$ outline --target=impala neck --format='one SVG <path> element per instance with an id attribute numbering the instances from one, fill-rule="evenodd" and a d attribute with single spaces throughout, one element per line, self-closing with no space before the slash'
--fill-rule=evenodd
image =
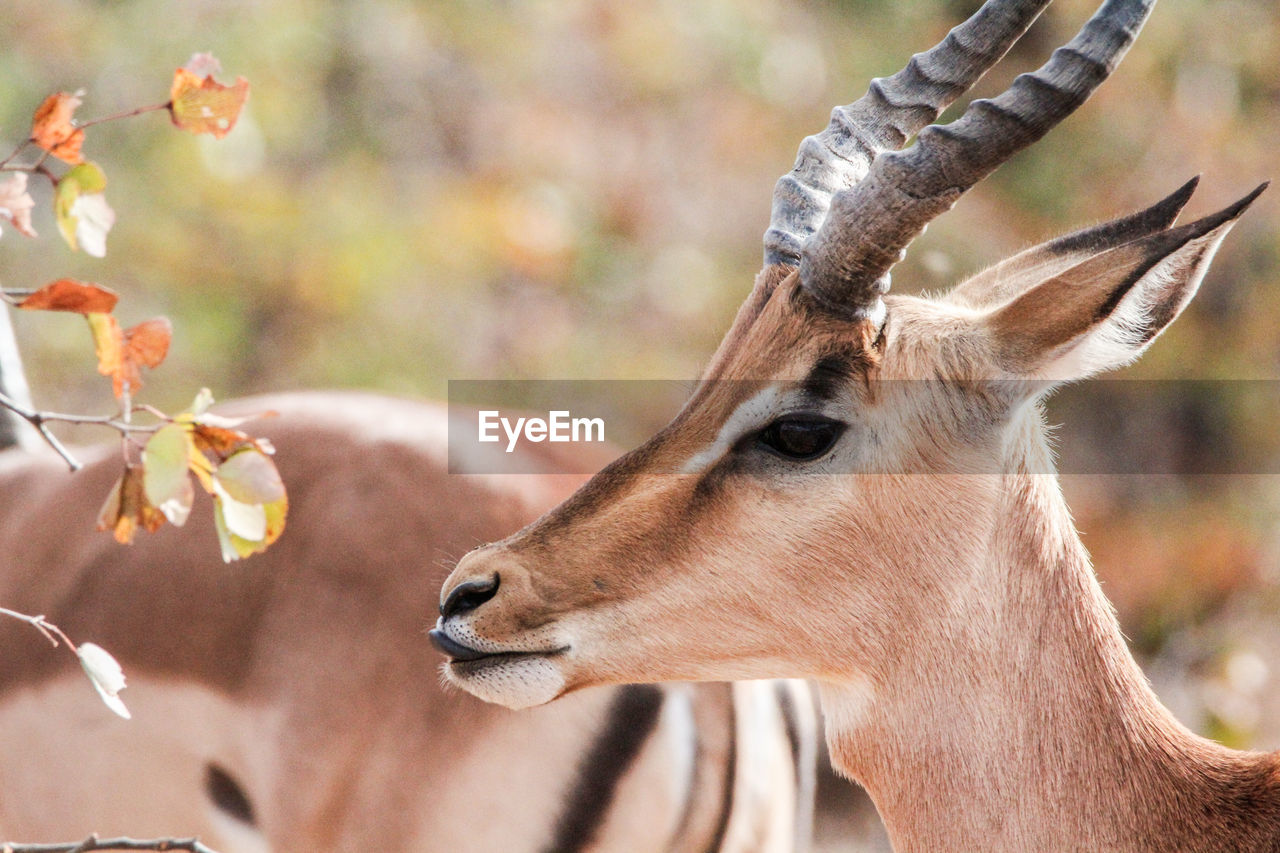
<path id="1" fill-rule="evenodd" d="M 897 850 L 1046 850 L 1065 849 L 1150 850 L 1253 849 L 1214 842 L 1219 833 L 1252 831 L 1260 850 L 1280 841 L 1280 758 L 1232 752 L 1190 733 L 1158 702 L 1126 646 L 1112 610 L 1097 584 L 1088 557 L 1072 525 L 1055 477 L 1022 473 L 1003 478 L 986 552 L 972 573 L 986 581 L 957 592 L 935 630 L 912 636 L 911 656 L 886 679 L 821 685 L 833 764 L 866 787 L 876 804 Z M 1240 808 L 1251 799 L 1265 803 L 1259 812 Z M 1037 439 L 1028 455 L 1044 453 Z"/>

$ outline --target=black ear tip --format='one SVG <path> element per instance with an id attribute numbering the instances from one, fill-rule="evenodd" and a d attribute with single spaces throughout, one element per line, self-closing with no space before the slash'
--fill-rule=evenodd
<path id="1" fill-rule="evenodd" d="M 1261 194 L 1268 188 L 1270 181 L 1264 181 L 1246 196 L 1223 211 L 1226 220 L 1232 220 L 1241 216 Z"/>
<path id="2" fill-rule="evenodd" d="M 1149 209 L 1149 213 L 1160 217 L 1165 221 L 1165 228 L 1172 223 L 1191 198 L 1197 187 L 1201 176 L 1195 175 L 1171 194 L 1154 205 Z"/>
<path id="3" fill-rule="evenodd" d="M 1200 181 L 1201 175 L 1195 175 L 1186 182 L 1170 196 L 1170 200 L 1175 199 L 1179 200 L 1184 204 L 1192 196 Z"/>
<path id="4" fill-rule="evenodd" d="M 1255 189 L 1238 202 L 1233 207 L 1236 211 L 1236 215 L 1242 213 L 1269 187 L 1270 181 L 1268 180 L 1258 185 Z"/>
<path id="5" fill-rule="evenodd" d="M 1224 224 L 1231 223 L 1238 219 L 1267 188 L 1270 182 L 1264 181 L 1248 194 L 1233 204 L 1216 213 L 1204 217 L 1196 223 L 1187 227 L 1201 226 L 1196 229 L 1201 233 L 1205 233 Z"/>

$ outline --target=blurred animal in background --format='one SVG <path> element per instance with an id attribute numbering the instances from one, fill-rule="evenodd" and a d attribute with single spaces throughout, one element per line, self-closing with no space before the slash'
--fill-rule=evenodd
<path id="1" fill-rule="evenodd" d="M 51 452 L 17 448 L 0 453 L 0 603 L 46 616 L 78 640 L 94 640 L 124 665 L 131 721 L 119 720 L 100 704 L 69 656 L 55 651 L 30 626 L 8 619 L 0 628 L 0 838 L 65 842 L 89 835 L 197 836 L 221 853 L 273 851 L 793 851 L 808 846 L 816 743 L 812 703 L 802 682 L 613 687 L 590 691 L 530 715 L 510 712 L 440 685 L 438 655 L 425 638 L 449 564 L 468 549 L 526 523 L 581 482 L 577 475 L 473 476 L 447 473 L 445 408 L 357 394 L 298 394 L 253 401 L 249 409 L 279 412 L 260 429 L 274 443 L 291 502 L 289 530 L 268 553 L 226 566 L 210 525 L 172 526 L 123 548 L 91 523 L 120 465 L 118 452 L 104 452 L 73 477 Z"/>

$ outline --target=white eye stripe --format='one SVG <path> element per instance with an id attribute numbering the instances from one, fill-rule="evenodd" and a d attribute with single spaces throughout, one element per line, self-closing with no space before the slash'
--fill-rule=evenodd
<path id="1" fill-rule="evenodd" d="M 683 474 L 699 473 L 720 459 L 743 436 L 766 425 L 781 411 L 781 386 L 775 382 L 739 405 L 725 421 L 715 439 L 709 446 L 691 456 L 680 469 Z"/>

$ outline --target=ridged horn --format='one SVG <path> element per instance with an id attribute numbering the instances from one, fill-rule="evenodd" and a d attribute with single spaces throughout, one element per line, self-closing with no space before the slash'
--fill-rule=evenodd
<path id="1" fill-rule="evenodd" d="M 827 129 L 802 141 L 793 170 L 778 181 L 774 192 L 770 226 L 764 236 L 765 264 L 799 265 L 803 244 L 816 231 L 826 215 L 833 195 L 862 180 L 878 153 L 900 149 L 908 139 L 929 124 L 998 62 L 1048 4 L 1050 0 L 988 0 L 972 17 L 956 27 L 933 49 L 914 55 L 905 67 L 889 78 L 873 78 L 866 95 L 851 105 L 835 107 Z"/>
<path id="2" fill-rule="evenodd" d="M 802 285 L 821 305 L 852 316 L 873 315 L 888 284 L 888 272 L 927 223 L 953 205 L 962 194 L 1019 151 L 1036 141 L 1083 103 L 1119 63 L 1143 25 L 1156 0 L 1106 0 L 1070 43 L 1056 49 L 1048 62 L 1037 71 L 1020 75 L 1006 91 L 994 98 L 973 101 L 959 119 L 949 125 L 924 127 L 911 148 L 877 154 L 863 180 L 834 194 L 823 224 L 802 246 L 800 272 Z"/>

